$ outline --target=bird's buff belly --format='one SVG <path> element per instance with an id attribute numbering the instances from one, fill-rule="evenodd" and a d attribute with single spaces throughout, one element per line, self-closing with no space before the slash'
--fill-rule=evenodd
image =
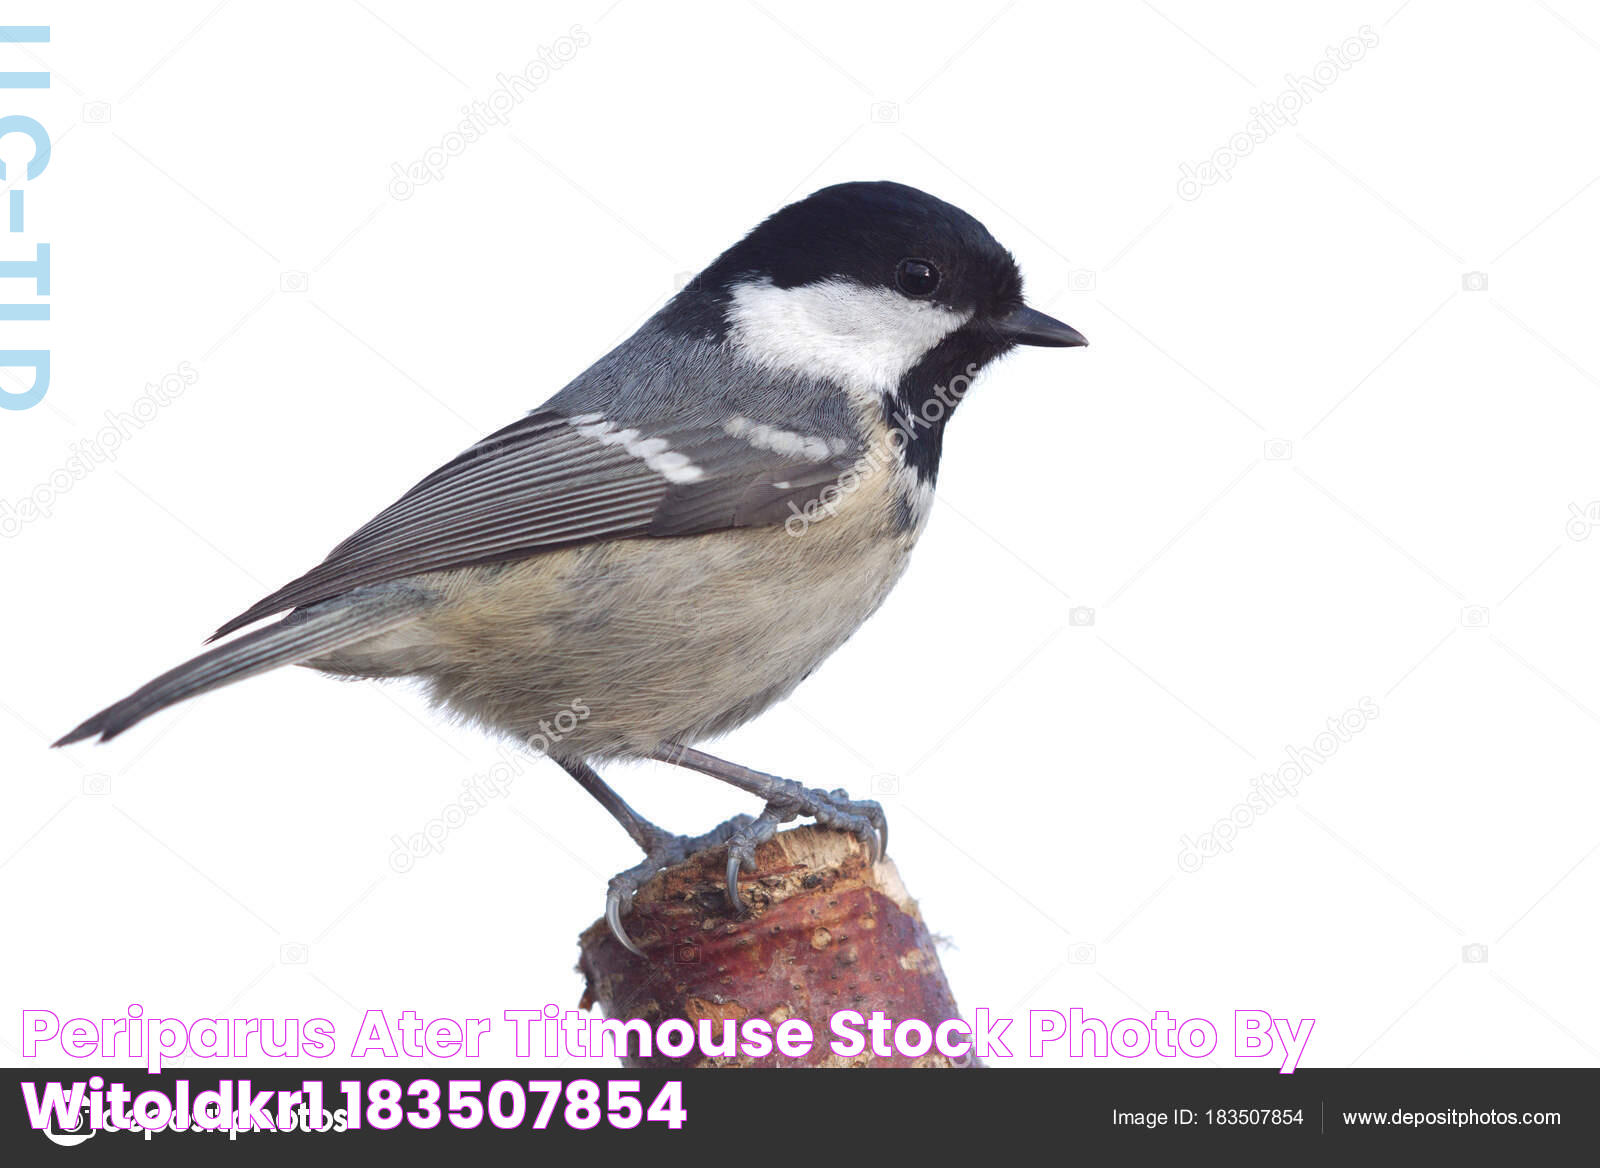
<path id="1" fill-rule="evenodd" d="M 423 577 L 417 582 L 437 594 L 438 603 L 413 623 L 313 664 L 333 672 L 421 678 L 438 706 L 458 718 L 531 743 L 556 757 L 614 758 L 643 756 L 664 741 L 694 742 L 730 730 L 784 697 L 876 610 L 904 569 L 916 531 L 895 531 L 887 508 L 867 507 L 863 516 L 837 516 L 796 531 L 778 527 L 665 539 L 638 539 L 556 551 L 521 561 Z"/>

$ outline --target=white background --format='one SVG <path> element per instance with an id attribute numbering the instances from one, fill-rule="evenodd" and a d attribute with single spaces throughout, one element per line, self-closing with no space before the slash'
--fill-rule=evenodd
<path id="1" fill-rule="evenodd" d="M 1125 4 L 721 4 L 35 3 L 10 18 L 52 25 L 50 45 L 0 48 L 10 68 L 51 68 L 51 90 L 8 94 L 8 111 L 38 114 L 57 143 L 48 171 L 23 185 L 24 139 L 3 143 L 12 182 L 27 189 L 27 231 L 0 246 L 6 259 L 52 244 L 52 321 L 3 328 L 54 350 L 54 385 L 38 409 L 0 414 L 0 501 L 42 494 L 52 511 L 0 538 L 3 579 L 0 1057 L 19 1062 L 22 1007 L 86 1015 L 329 1016 L 347 1036 L 367 1006 L 462 1017 L 579 998 L 575 937 L 600 911 L 607 876 L 637 859 L 626 837 L 553 763 L 530 762 L 501 799 L 404 875 L 391 869 L 392 836 L 415 833 L 501 758 L 494 742 L 435 721 L 414 692 L 284 670 L 164 713 L 107 747 L 45 748 L 69 726 L 190 654 L 216 625 L 295 574 L 436 464 L 544 399 L 657 308 L 680 281 L 782 203 L 837 180 L 893 177 L 968 208 L 1019 256 L 1034 304 L 1085 331 L 1089 350 L 1019 352 L 984 377 L 950 431 L 936 512 L 908 575 L 879 615 L 784 705 L 721 743 L 720 754 L 812 783 L 878 793 L 891 816 L 893 855 L 935 932 L 961 1006 L 1230 1019 L 1236 1007 L 1318 1019 L 1306 1065 L 1593 1065 L 1600 1045 L 1597 964 L 1600 545 L 1574 517 L 1600 496 L 1600 334 L 1595 331 L 1600 15 L 1579 3 Z M 1264 773 L 1366 696 L 1381 715 L 1195 873 L 1180 869 L 1181 842 L 1227 818 Z M 390 179 L 574 24 L 590 41 L 497 127 L 400 201 Z M 1177 181 L 1364 25 L 1378 42 L 1197 198 L 1181 198 Z M 696 774 L 640 765 L 608 775 L 644 813 L 691 832 L 754 804 Z M 79 480 L 49 485 L 75 450 L 185 361 L 199 378 Z"/>

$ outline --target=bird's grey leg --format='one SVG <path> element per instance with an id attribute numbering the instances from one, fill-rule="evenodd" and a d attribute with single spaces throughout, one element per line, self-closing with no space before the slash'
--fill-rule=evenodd
<path id="1" fill-rule="evenodd" d="M 593 768 L 583 761 L 562 761 L 560 765 L 617 820 L 635 843 L 644 851 L 650 852 L 667 833 L 638 814 L 605 782 Z"/>
<path id="2" fill-rule="evenodd" d="M 853 834 L 865 844 L 875 861 L 886 854 L 888 833 L 883 808 L 873 800 L 853 801 L 844 789 L 828 792 L 741 766 L 676 743 L 664 743 L 651 756 L 663 762 L 700 771 L 762 798 L 767 803 L 759 818 L 736 830 L 728 840 L 727 895 L 736 912 L 744 909 L 737 885 L 739 871 L 755 871 L 754 848 L 774 836 L 778 826 L 804 814 L 822 825 Z"/>
<path id="3" fill-rule="evenodd" d="M 563 768 L 614 817 L 646 855 L 641 863 L 613 877 L 608 886 L 606 919 L 614 935 L 628 950 L 642 957 L 644 953 L 629 937 L 622 924 L 622 916 L 629 912 L 638 889 L 654 874 L 664 868 L 683 861 L 696 852 L 725 844 L 754 821 L 747 815 L 736 816 L 701 836 L 693 837 L 670 834 L 639 815 L 586 763 L 580 760 L 558 760 Z"/>

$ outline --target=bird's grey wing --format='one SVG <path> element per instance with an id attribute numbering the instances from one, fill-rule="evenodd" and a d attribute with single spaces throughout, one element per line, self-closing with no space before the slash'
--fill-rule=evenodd
<path id="1" fill-rule="evenodd" d="M 434 571 L 519 558 L 554 548 L 623 537 L 687 535 L 726 528 L 782 524 L 796 510 L 801 512 L 858 460 L 860 448 L 852 443 L 762 430 L 752 425 L 626 428 L 594 414 L 569 415 L 547 409 L 534 412 L 479 442 L 431 474 L 333 550 L 322 563 L 221 626 L 213 640 L 278 611 L 312 604 L 360 587 Z"/>

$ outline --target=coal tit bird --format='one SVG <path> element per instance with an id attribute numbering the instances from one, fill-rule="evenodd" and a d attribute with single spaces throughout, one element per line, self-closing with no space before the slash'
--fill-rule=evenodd
<path id="1" fill-rule="evenodd" d="M 693 745 L 735 728 L 787 695 L 875 611 L 900 576 L 928 516 L 946 421 L 978 370 L 1017 345 L 1072 347 L 1087 343 L 1076 330 L 1025 305 L 1016 261 L 973 216 L 922 191 L 890 181 L 833 185 L 776 212 L 718 258 L 628 338 L 540 407 L 449 460 L 334 549 L 323 562 L 221 626 L 213 641 L 288 609 L 288 616 L 210 649 L 85 721 L 55 744 L 111 738 L 172 703 L 282 665 L 300 664 L 335 675 L 422 680 L 436 706 L 487 730 L 542 747 L 618 820 L 647 858 L 609 883 L 606 916 L 618 939 L 638 954 L 622 923 L 642 882 L 702 847 L 726 847 L 728 900 L 741 909 L 738 874 L 754 870 L 754 848 L 799 815 L 857 835 L 878 856 L 888 843 L 881 807 L 718 760 Z M 671 835 L 637 815 L 597 774 L 595 763 L 644 757 L 698 770 L 760 797 L 765 808 L 693 838 Z M 567 733 L 545 734 L 558 711 L 567 711 Z"/>

